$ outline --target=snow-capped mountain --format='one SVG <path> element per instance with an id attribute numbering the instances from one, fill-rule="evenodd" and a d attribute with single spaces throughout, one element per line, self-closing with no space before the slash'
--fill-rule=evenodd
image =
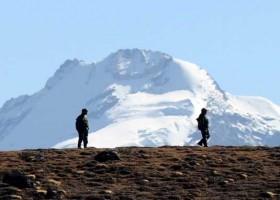
<path id="1" fill-rule="evenodd" d="M 262 145 L 277 146 L 280 142 L 280 107 L 261 97 L 253 97 L 235 96 L 223 91 L 215 81 L 209 76 L 205 70 L 195 65 L 160 52 L 135 49 L 118 50 L 99 63 L 87 64 L 78 60 L 67 60 L 47 82 L 44 88 L 31 96 L 24 95 L 6 102 L 0 110 L 0 150 L 22 149 L 29 148 L 61 148 L 77 146 L 77 134 L 75 128 L 75 119 L 80 113 L 82 108 L 87 108 L 90 125 L 89 146 L 100 147 L 135 146 L 189 145 L 195 145 L 201 136 L 196 127 L 196 119 L 200 112 L 201 108 L 206 107 L 209 111 L 207 115 L 210 121 L 210 137 L 209 145 Z"/>

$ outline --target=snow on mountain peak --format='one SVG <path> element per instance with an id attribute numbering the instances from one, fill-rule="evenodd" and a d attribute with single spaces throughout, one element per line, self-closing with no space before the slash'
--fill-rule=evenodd
<path id="1" fill-rule="evenodd" d="M 154 52 L 149 50 L 129 49 L 120 50 L 110 55 L 105 59 L 104 59 L 103 63 L 106 63 L 106 70 L 112 72 L 113 76 L 118 79 L 130 79 L 141 78 L 146 76 L 154 72 L 159 70 L 164 67 L 164 65 L 172 60 L 172 57 L 162 53 L 158 52 Z"/>
<path id="2" fill-rule="evenodd" d="M 135 62 L 136 63 L 140 63 L 144 62 L 147 63 L 158 62 L 158 60 L 167 59 L 171 59 L 171 56 L 167 55 L 167 54 L 157 51 L 146 50 L 134 49 L 121 49 L 111 54 L 106 58 L 104 60 L 108 62 L 115 63 L 122 62 L 122 60 L 130 60 Z"/>
<path id="3" fill-rule="evenodd" d="M 79 61 L 78 59 L 74 59 L 72 60 L 66 60 L 55 73 L 47 82 L 45 87 L 46 89 L 50 89 L 60 80 L 66 75 L 71 72 L 74 68 L 84 64 L 84 61 Z"/>
<path id="4" fill-rule="evenodd" d="M 196 128 L 196 118 L 199 114 L 202 107 L 209 108 L 210 127 L 211 137 L 209 145 L 274 145 L 279 143 L 280 137 L 280 107 L 264 99 L 253 97 L 247 98 L 231 95 L 223 91 L 212 77 L 203 69 L 193 64 L 170 56 L 164 53 L 147 50 L 131 49 L 122 49 L 110 55 L 100 62 L 92 64 L 87 64 L 76 59 L 66 61 L 47 82 L 45 88 L 31 96 L 22 96 L 6 103 L 0 110 L 0 148 L 5 149 L 42 148 L 48 148 L 57 144 L 55 148 L 76 147 L 77 135 L 74 125 L 75 119 L 80 113 L 81 108 L 87 107 L 89 111 L 88 116 L 90 123 L 89 146 L 102 147 L 128 146 L 195 145 L 200 136 Z"/>

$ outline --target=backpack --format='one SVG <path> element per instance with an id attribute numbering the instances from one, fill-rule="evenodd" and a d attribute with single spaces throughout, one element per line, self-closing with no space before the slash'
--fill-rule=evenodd
<path id="1" fill-rule="evenodd" d="M 202 119 L 198 118 L 196 119 L 198 124 L 197 125 L 198 130 L 202 130 L 203 126 Z"/>
<path id="2" fill-rule="evenodd" d="M 77 117 L 76 120 L 76 124 L 75 122 L 76 129 L 77 131 L 81 131 L 83 128 L 83 120 L 82 122 L 83 119 L 81 115 Z"/>

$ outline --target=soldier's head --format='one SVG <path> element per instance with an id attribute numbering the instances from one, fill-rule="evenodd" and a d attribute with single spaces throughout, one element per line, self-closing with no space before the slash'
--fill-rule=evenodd
<path id="1" fill-rule="evenodd" d="M 206 114 L 207 113 L 207 109 L 203 108 L 202 107 L 201 112 L 202 114 Z"/>
<path id="2" fill-rule="evenodd" d="M 82 110 L 82 114 L 87 115 L 88 111 L 86 108 L 83 108 Z"/>

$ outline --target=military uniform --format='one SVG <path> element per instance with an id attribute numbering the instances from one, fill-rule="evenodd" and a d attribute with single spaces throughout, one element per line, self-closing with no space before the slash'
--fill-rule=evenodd
<path id="1" fill-rule="evenodd" d="M 87 110 L 85 109 L 83 109 L 81 114 L 76 118 L 76 129 L 79 135 L 78 146 L 78 148 L 81 148 L 81 144 L 83 141 L 84 147 L 85 148 L 86 148 L 88 143 L 88 137 L 89 125 L 87 117 Z"/>
<path id="2" fill-rule="evenodd" d="M 208 146 L 207 143 L 207 141 L 210 137 L 209 131 L 208 129 L 209 121 L 206 116 L 207 111 L 204 107 L 201 111 L 201 113 L 197 119 L 198 123 L 198 128 L 201 132 L 202 136 L 202 138 L 198 143 L 198 145 L 202 146 L 202 145 L 206 147 Z"/>

